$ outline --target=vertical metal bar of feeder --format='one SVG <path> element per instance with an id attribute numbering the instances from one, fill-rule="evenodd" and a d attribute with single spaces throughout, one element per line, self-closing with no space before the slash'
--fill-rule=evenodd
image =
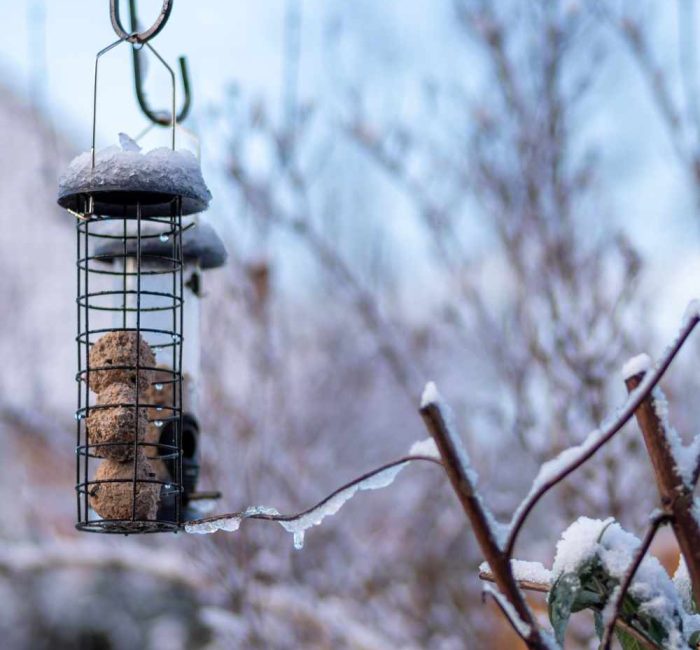
<path id="1" fill-rule="evenodd" d="M 176 216 L 178 245 L 179 282 L 179 331 L 180 335 L 178 351 L 178 382 L 177 380 L 179 410 L 177 414 L 177 450 L 176 477 L 178 489 L 178 497 L 176 501 L 176 521 L 179 526 L 182 522 L 182 492 L 184 488 L 182 477 L 183 453 L 182 441 L 183 425 L 183 385 L 182 367 L 184 336 L 184 282 L 184 258 L 182 240 L 182 197 L 178 195 L 176 199 Z"/>
<path id="2" fill-rule="evenodd" d="M 96 147 L 96 132 L 97 110 L 98 73 L 99 59 L 105 54 L 128 38 L 131 35 L 127 35 L 104 48 L 98 52 L 95 59 L 93 87 L 93 106 L 92 133 L 91 156 L 91 168 L 93 171 L 95 167 Z"/>
<path id="3" fill-rule="evenodd" d="M 126 331 L 127 325 L 127 205 L 124 205 L 123 220 L 122 243 L 123 243 L 122 252 L 123 257 L 122 260 L 122 329 Z"/>
<path id="4" fill-rule="evenodd" d="M 89 228 L 92 217 L 91 209 L 94 207 L 90 196 L 88 207 L 89 211 L 84 222 L 84 246 L 86 265 L 84 276 L 85 300 L 85 349 L 86 373 L 84 389 L 85 393 L 84 403 L 85 407 L 83 432 L 84 434 L 84 474 L 83 478 L 84 488 L 84 511 L 86 522 L 89 518 L 89 504 L 88 495 L 90 444 L 88 433 L 87 422 L 90 406 L 90 364 L 89 360 L 90 338 L 90 329 L 89 318 L 90 314 L 89 279 L 89 262 L 87 261 L 89 256 Z"/>
<path id="5" fill-rule="evenodd" d="M 81 257 L 81 244 L 80 219 L 76 219 L 76 242 L 77 254 L 76 261 L 77 290 L 76 295 L 77 317 L 77 374 L 76 378 L 77 384 L 77 403 L 76 418 L 77 432 L 76 455 L 76 487 L 77 509 L 77 520 L 82 522 L 81 510 L 80 450 L 81 440 L 82 392 L 82 357 L 81 328 L 82 318 L 80 300 L 82 282 Z M 87 491 L 87 485 L 83 488 Z"/>
<path id="6" fill-rule="evenodd" d="M 171 366 L 172 372 L 170 388 L 170 430 L 174 432 L 170 443 L 176 447 L 178 454 L 177 438 L 178 418 L 176 393 L 178 332 L 177 323 L 177 273 L 182 271 L 178 268 L 176 222 L 174 208 L 174 199 L 170 206 L 169 226 L 171 241 L 172 275 L 172 305 L 171 310 L 172 322 L 171 326 L 172 334 L 172 345 Z M 178 459 L 172 458 L 172 474 L 170 478 L 175 501 L 175 521 L 178 522 L 178 506 L 180 498 L 180 485 L 178 480 L 176 467 Z M 172 455 L 172 448 L 169 453 Z"/>
<path id="7" fill-rule="evenodd" d="M 140 395 L 140 363 L 141 335 L 140 331 L 141 325 L 141 314 L 140 314 L 141 302 L 141 203 L 137 201 L 136 206 L 137 236 L 136 241 L 136 277 L 137 281 L 136 294 L 136 378 L 135 412 L 136 429 L 134 443 L 134 458 L 132 484 L 132 521 L 136 521 L 137 492 L 138 458 L 140 425 L 139 421 Z"/>

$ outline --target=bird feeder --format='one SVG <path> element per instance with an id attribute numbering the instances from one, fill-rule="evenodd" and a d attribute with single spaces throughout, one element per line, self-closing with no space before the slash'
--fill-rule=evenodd
<path id="1" fill-rule="evenodd" d="M 184 316 L 183 329 L 188 333 L 183 343 L 182 368 L 183 396 L 182 436 L 182 506 L 186 513 L 191 501 L 201 498 L 211 498 L 216 495 L 196 491 L 199 474 L 199 440 L 200 434 L 199 397 L 201 385 L 200 372 L 200 302 L 203 294 L 202 272 L 222 266 L 227 258 L 226 248 L 216 231 L 208 224 L 198 219 L 184 226 L 182 239 Z M 170 278 L 167 272 L 170 253 L 169 242 L 158 237 L 143 241 L 141 247 L 141 264 L 154 272 L 142 278 L 143 288 L 153 294 L 167 293 Z M 119 295 L 123 275 L 131 279 L 138 262 L 133 240 L 125 250 L 120 241 L 110 240 L 97 247 L 94 257 L 115 270 L 114 279 L 115 293 Z M 156 364 L 159 369 L 169 369 L 168 349 L 158 345 L 159 335 L 146 331 L 143 336 L 152 347 L 157 349 Z M 162 427 L 157 437 L 161 445 L 173 444 L 174 428 L 171 421 Z M 159 322 L 155 328 L 160 331 L 167 329 L 169 313 L 160 311 L 153 314 Z M 172 463 L 164 463 L 169 476 L 174 474 Z M 155 400 L 162 402 L 163 393 L 155 393 Z"/>
<path id="2" fill-rule="evenodd" d="M 175 151 L 175 95 L 174 72 L 147 41 L 154 35 L 153 29 L 143 33 L 121 34 L 119 40 L 97 53 L 95 68 L 91 151 L 75 158 L 59 182 L 59 203 L 76 217 L 78 405 L 76 458 L 77 528 L 86 531 L 123 534 L 177 531 L 183 521 L 183 456 L 184 404 L 183 385 L 185 310 L 185 218 L 206 209 L 211 197 L 202 177 L 198 160 L 188 151 Z M 121 135 L 121 146 L 95 151 L 99 57 L 125 41 L 146 46 L 168 70 L 172 79 L 171 146 L 142 153 L 133 141 Z M 99 250 L 106 242 L 116 247 L 109 255 L 117 264 L 107 267 Z M 164 10 L 158 23 L 161 27 L 167 15 Z"/>

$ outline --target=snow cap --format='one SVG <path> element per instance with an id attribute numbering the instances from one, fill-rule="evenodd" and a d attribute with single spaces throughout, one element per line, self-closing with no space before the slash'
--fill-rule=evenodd
<path id="1" fill-rule="evenodd" d="M 190 151 L 164 148 L 154 149 L 144 154 L 133 140 L 124 134 L 120 134 L 120 146 L 110 146 L 96 153 L 94 170 L 91 152 L 82 153 L 71 161 L 68 168 L 59 180 L 58 202 L 62 207 L 80 211 L 84 203 L 85 195 L 93 195 L 95 213 L 111 216 L 124 216 L 125 207 L 127 216 L 135 217 L 135 203 L 142 203 L 142 216 L 169 216 L 172 199 L 178 196 L 182 198 L 182 214 L 187 215 L 206 210 L 211 199 L 211 195 L 203 179 L 199 162 Z"/>

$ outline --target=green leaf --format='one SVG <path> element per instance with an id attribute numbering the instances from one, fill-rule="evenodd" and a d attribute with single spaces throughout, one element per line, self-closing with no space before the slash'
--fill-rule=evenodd
<path id="1" fill-rule="evenodd" d="M 623 650 L 645 650 L 644 646 L 627 632 L 622 630 L 618 627 L 616 630 L 616 636 Z"/>
<path id="2" fill-rule="evenodd" d="M 602 614 L 601 610 L 595 610 L 593 611 L 595 630 L 596 634 L 599 640 L 603 640 L 602 639 L 604 632 L 604 626 Z"/>
<path id="3" fill-rule="evenodd" d="M 576 573 L 566 573 L 559 577 L 550 592 L 548 601 L 549 617 L 551 623 L 554 630 L 556 639 L 559 644 L 563 646 L 564 642 L 567 625 L 574 606 L 581 591 L 581 581 Z"/>

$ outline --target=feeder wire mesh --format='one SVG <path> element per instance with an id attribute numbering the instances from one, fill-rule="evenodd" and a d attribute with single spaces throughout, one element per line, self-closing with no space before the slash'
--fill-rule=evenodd
<path id="1" fill-rule="evenodd" d="M 76 216 L 77 316 L 77 381 L 78 386 L 76 468 L 77 528 L 84 531 L 121 534 L 177 531 L 182 523 L 183 465 L 183 350 L 184 292 L 183 217 L 205 209 L 210 197 L 197 163 L 194 170 L 186 152 L 175 152 L 175 76 L 172 69 L 147 41 L 155 34 L 118 31 L 120 39 L 97 53 L 94 71 L 92 137 L 91 152 L 75 159 L 61 183 L 58 202 Z M 144 156 L 132 140 L 120 151 L 95 152 L 99 58 L 125 41 L 147 47 L 167 70 L 172 83 L 171 150 L 155 150 Z M 117 252 L 99 253 L 104 241 L 117 243 Z M 166 0 L 159 24 L 163 27 L 171 3 Z M 146 245 L 156 237 L 162 244 L 156 248 Z"/>

